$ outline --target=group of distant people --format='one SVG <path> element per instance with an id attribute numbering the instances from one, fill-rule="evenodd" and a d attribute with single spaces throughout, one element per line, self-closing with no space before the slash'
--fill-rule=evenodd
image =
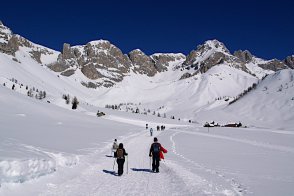
<path id="1" fill-rule="evenodd" d="M 158 124 L 157 129 L 157 131 L 164 131 L 165 130 L 165 126 L 163 125 L 159 126 Z M 153 136 L 153 128 L 150 128 L 150 136 Z M 148 130 L 148 124 L 146 124 L 146 130 Z"/>
<path id="2" fill-rule="evenodd" d="M 159 143 L 157 138 L 155 136 L 151 145 L 149 152 L 149 157 L 151 158 L 152 156 L 152 171 L 158 173 L 159 171 L 160 160 L 163 159 L 164 159 L 164 157 L 163 153 L 167 153 L 167 150 Z M 125 156 L 128 156 L 128 154 L 124 148 L 123 145 L 123 143 L 118 144 L 117 139 L 115 139 L 112 148 L 112 150 L 114 154 L 114 158 L 116 158 L 116 160 L 118 167 L 118 173 L 117 171 L 118 176 L 121 176 L 123 173 L 125 160 Z"/>

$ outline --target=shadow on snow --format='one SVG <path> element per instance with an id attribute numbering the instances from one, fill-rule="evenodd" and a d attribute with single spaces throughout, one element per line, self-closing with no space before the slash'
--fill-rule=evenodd
<path id="1" fill-rule="evenodd" d="M 117 176 L 117 173 L 115 171 L 103 170 L 104 173 L 109 174 L 116 176 Z"/>
<path id="2" fill-rule="evenodd" d="M 141 169 L 135 168 L 131 168 L 132 171 L 140 172 L 144 172 L 153 173 L 152 170 L 148 169 Z"/>

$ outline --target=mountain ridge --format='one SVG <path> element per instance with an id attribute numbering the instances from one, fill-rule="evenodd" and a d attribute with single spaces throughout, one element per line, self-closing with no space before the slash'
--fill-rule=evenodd
<path id="1" fill-rule="evenodd" d="M 179 79 L 185 79 L 201 73 L 205 73 L 209 69 L 214 66 L 221 64 L 225 64 L 242 70 L 260 79 L 267 74 L 272 73 L 278 70 L 294 67 L 293 55 L 288 57 L 282 61 L 276 59 L 268 60 L 261 59 L 254 56 L 247 50 L 243 51 L 239 50 L 231 54 L 224 44 L 216 39 L 212 40 L 208 40 L 201 45 L 199 45 L 186 56 L 180 53 L 177 56 L 173 53 L 157 53 L 150 55 L 146 55 L 142 50 L 138 49 L 132 50 L 128 54 L 124 54 L 119 48 L 107 40 L 99 40 L 91 41 L 84 45 L 71 46 L 70 44 L 64 43 L 62 52 L 55 51 L 46 47 L 34 43 L 20 36 L 15 34 L 7 27 L 2 24 L 0 26 L 0 52 L 14 56 L 19 47 L 25 47 L 31 57 L 39 63 L 47 66 L 53 71 L 61 75 L 68 77 L 73 76 L 78 69 L 89 79 L 81 83 L 88 88 L 96 88 L 101 86 L 108 87 L 112 87 L 117 83 L 122 81 L 124 77 L 128 75 L 132 72 L 150 77 L 152 77 L 156 74 L 167 70 L 170 63 L 179 62 L 175 66 L 183 72 Z M 20 60 L 14 57 L 15 62 Z"/>

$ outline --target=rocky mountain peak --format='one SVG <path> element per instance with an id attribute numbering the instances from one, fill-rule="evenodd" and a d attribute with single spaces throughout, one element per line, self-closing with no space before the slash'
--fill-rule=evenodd
<path id="1" fill-rule="evenodd" d="M 199 45 L 198 45 L 196 50 L 192 50 L 187 56 L 182 66 L 182 68 L 187 69 L 192 69 L 196 70 L 196 72 L 200 71 L 201 73 L 205 72 L 212 67 L 219 64 L 226 62 L 229 64 L 234 60 L 233 57 L 223 43 L 222 43 L 217 40 L 209 40 L 204 43 L 205 44 Z"/>
<path id="2" fill-rule="evenodd" d="M 12 36 L 13 32 L 12 34 L 12 31 L 1 22 L 0 25 L 0 44 L 7 44 L 9 40 Z"/>
<path id="3" fill-rule="evenodd" d="M 293 69 L 294 69 L 294 55 L 286 57 L 286 59 L 284 61 L 285 64 L 289 67 Z"/>
<path id="4" fill-rule="evenodd" d="M 215 39 L 213 40 L 207 40 L 203 45 L 199 45 L 197 49 L 197 50 L 201 50 L 199 49 L 204 48 L 206 50 L 213 50 L 221 52 L 231 53 L 229 51 L 223 43 Z"/>
<path id="5" fill-rule="evenodd" d="M 71 47 L 70 44 L 65 43 L 63 47 L 63 52 L 59 56 L 57 61 L 49 66 L 53 71 L 57 72 L 61 72 L 61 75 L 70 76 L 74 74 L 77 69 L 80 69 L 83 74 L 90 80 L 93 80 L 87 83 L 83 83 L 85 86 L 95 88 L 98 86 L 102 85 L 106 87 L 112 86 L 114 82 L 118 82 L 122 80 L 124 76 L 130 72 L 130 68 L 132 64 L 128 57 L 122 53 L 122 51 L 108 41 L 104 40 L 98 40 L 89 42 L 85 45 L 75 46 Z"/>
<path id="6" fill-rule="evenodd" d="M 247 50 L 241 51 L 243 50 L 239 50 L 234 52 L 234 56 L 240 59 L 242 61 L 240 62 L 247 63 L 251 61 L 252 61 L 253 55 Z"/>
<path id="7" fill-rule="evenodd" d="M 150 77 L 154 76 L 157 72 L 155 65 L 155 63 L 152 59 L 152 58 L 145 54 L 145 53 L 138 49 L 131 51 L 128 55 L 128 56 L 131 61 L 133 65 L 133 70 L 135 73 L 144 74 L 145 74 Z"/>

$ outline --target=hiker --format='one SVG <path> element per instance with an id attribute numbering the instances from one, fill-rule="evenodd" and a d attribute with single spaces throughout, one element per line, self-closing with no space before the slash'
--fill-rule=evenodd
<path id="1" fill-rule="evenodd" d="M 150 136 L 154 135 L 153 134 L 153 130 L 154 129 L 150 128 Z"/>
<path id="2" fill-rule="evenodd" d="M 112 152 L 115 153 L 118 148 L 119 147 L 117 143 L 117 139 L 115 139 L 113 144 L 112 147 Z"/>
<path id="3" fill-rule="evenodd" d="M 157 131 L 160 131 L 160 127 L 158 125 L 157 127 Z"/>
<path id="4" fill-rule="evenodd" d="M 163 148 L 156 137 L 154 137 L 154 143 L 152 143 L 149 154 L 149 157 L 152 157 L 152 171 L 158 173 L 159 171 L 159 166 L 160 158 L 164 159 L 162 152 L 167 153 L 167 150 Z"/>
<path id="5" fill-rule="evenodd" d="M 125 156 L 129 155 L 128 154 L 123 147 L 123 145 L 124 144 L 120 143 L 118 148 L 114 154 L 114 156 L 117 160 L 118 168 L 118 176 L 121 176 L 123 173 L 124 164 L 125 160 Z"/>

